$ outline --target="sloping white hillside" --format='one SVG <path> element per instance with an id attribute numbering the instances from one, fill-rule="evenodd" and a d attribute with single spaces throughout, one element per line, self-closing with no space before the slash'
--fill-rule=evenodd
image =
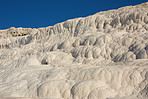
<path id="1" fill-rule="evenodd" d="M 113 10 L 102 12 L 97 13 L 93 15 L 83 18 L 79 18 L 68 20 L 64 22 L 51 26 L 44 28 L 33 29 L 29 28 L 12 28 L 4 30 L 0 30 L 0 95 L 1 99 L 21 99 L 20 96 L 23 99 L 125 99 L 133 99 L 148 98 L 148 2 L 139 5 L 133 6 L 129 6 Z"/>

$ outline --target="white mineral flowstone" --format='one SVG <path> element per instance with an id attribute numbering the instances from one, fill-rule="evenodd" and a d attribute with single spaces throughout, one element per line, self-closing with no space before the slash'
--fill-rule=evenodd
<path id="1" fill-rule="evenodd" d="M 139 5 L 123 7 L 116 10 L 111 10 L 97 13 L 93 15 L 83 18 L 79 18 L 68 20 L 64 22 L 56 24 L 56 25 L 43 28 L 34 29 L 30 28 L 17 28 L 13 27 L 9 29 L 4 30 L 0 30 L 0 99 L 148 99 L 148 2 Z"/>

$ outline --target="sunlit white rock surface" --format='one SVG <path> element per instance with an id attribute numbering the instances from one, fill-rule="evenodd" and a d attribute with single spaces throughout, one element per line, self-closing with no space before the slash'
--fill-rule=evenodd
<path id="1" fill-rule="evenodd" d="M 5 30 L 0 30 L 0 99 L 148 99 L 148 3 L 144 3 L 136 6 L 131 6 L 120 8 L 117 10 L 113 10 L 102 12 L 97 13 L 93 15 L 83 18 L 72 19 L 55 25 L 44 28 L 35 29 L 27 28 L 12 28 Z"/>

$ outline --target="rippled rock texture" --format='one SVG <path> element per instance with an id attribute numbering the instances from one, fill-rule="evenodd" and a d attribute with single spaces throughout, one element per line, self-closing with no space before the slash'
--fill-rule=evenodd
<path id="1" fill-rule="evenodd" d="M 44 28 L 33 29 L 29 28 L 12 28 L 4 30 L 0 30 L 0 95 L 1 99 L 71 99 L 139 99 L 148 99 L 148 3 L 144 3 L 139 5 L 120 8 L 116 10 L 111 10 L 97 13 L 93 15 L 83 18 L 78 18 L 70 20 L 51 26 Z"/>

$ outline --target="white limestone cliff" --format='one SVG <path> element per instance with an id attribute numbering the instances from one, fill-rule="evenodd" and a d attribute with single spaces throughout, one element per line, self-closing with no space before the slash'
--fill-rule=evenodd
<path id="1" fill-rule="evenodd" d="M 129 6 L 113 10 L 101 12 L 95 14 L 84 18 L 79 18 L 68 20 L 64 22 L 51 26 L 44 28 L 33 29 L 29 28 L 12 28 L 4 30 L 0 30 L 0 99 L 13 99 L 18 97 L 24 99 L 86 99 L 133 99 L 148 98 L 148 2 L 142 4 L 134 6 Z"/>

